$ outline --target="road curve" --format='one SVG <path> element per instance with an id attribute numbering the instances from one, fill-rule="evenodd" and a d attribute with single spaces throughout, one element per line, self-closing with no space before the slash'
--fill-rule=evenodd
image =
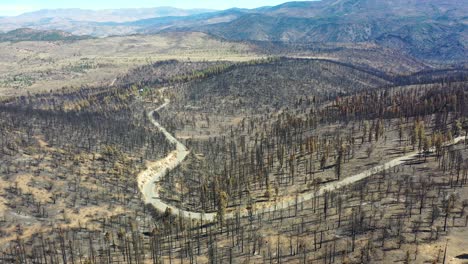
<path id="1" fill-rule="evenodd" d="M 138 175 L 138 181 L 140 190 L 142 193 L 144 202 L 153 206 L 159 211 L 163 212 L 168 208 L 171 210 L 172 214 L 181 216 L 185 218 L 196 219 L 200 219 L 203 221 L 213 222 L 216 218 L 216 213 L 208 213 L 187 211 L 166 203 L 160 199 L 159 189 L 160 187 L 158 182 L 164 177 L 167 172 L 172 170 L 182 163 L 188 155 L 190 153 L 186 147 L 172 135 L 158 122 L 154 119 L 154 113 L 166 107 L 171 102 L 167 99 L 165 99 L 165 103 L 147 114 L 152 124 L 160 130 L 166 137 L 169 142 L 176 145 L 176 150 L 172 151 L 167 157 L 150 165 L 149 168 Z"/>
<path id="2" fill-rule="evenodd" d="M 207 213 L 184 210 L 166 203 L 160 199 L 159 188 L 160 190 L 159 182 L 164 175 L 175 168 L 183 162 L 190 152 L 187 148 L 156 121 L 153 114 L 165 107 L 171 102 L 165 98 L 165 103 L 154 110 L 148 113 L 148 117 L 154 126 L 158 128 L 166 137 L 168 141 L 176 145 L 176 149 L 163 159 L 153 163 L 144 171 L 138 175 L 138 184 L 143 196 L 144 202 L 153 206 L 158 210 L 162 212 L 169 208 L 173 214 L 186 218 L 212 222 L 216 220 L 216 213 Z M 420 153 L 415 151 L 403 156 L 392 160 L 382 165 L 377 166 L 352 176 L 343 179 L 343 180 L 326 184 L 314 191 L 299 194 L 297 197 L 298 202 L 310 200 L 317 196 L 322 195 L 326 192 L 332 191 L 357 182 L 382 171 L 388 169 L 401 165 L 410 159 L 416 158 Z M 284 209 L 294 205 L 295 201 L 291 200 L 288 201 L 282 200 L 267 206 L 258 207 L 253 209 L 253 214 L 261 212 L 270 212 L 281 209 Z M 458 137 L 453 140 L 444 144 L 446 146 L 453 145 L 465 140 L 465 137 Z M 249 213 L 245 207 L 239 211 L 241 216 L 247 216 Z M 236 215 L 235 211 L 225 214 L 225 218 L 234 218 Z"/>

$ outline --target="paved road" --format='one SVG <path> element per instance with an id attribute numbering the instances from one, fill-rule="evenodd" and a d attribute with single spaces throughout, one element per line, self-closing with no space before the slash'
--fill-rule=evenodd
<path id="1" fill-rule="evenodd" d="M 144 201 L 151 204 L 158 210 L 163 212 L 169 207 L 173 214 L 192 219 L 202 219 L 200 220 L 211 222 L 216 220 L 216 213 L 207 213 L 184 210 L 166 203 L 160 199 L 159 190 L 160 187 L 158 183 L 168 171 L 172 170 L 182 163 L 190 152 L 187 148 L 172 135 L 154 119 L 153 113 L 166 107 L 171 102 L 165 98 L 165 103 L 156 109 L 148 113 L 148 116 L 154 126 L 158 128 L 166 137 L 168 141 L 176 145 L 176 149 L 165 158 L 150 165 L 148 169 L 142 172 L 138 177 L 139 187 L 142 192 Z M 298 202 L 312 200 L 315 196 L 323 195 L 326 192 L 332 191 L 357 182 L 375 174 L 402 164 L 409 160 L 417 157 L 419 153 L 415 151 L 401 157 L 392 160 L 382 165 L 377 166 L 352 176 L 344 178 L 343 180 L 326 184 L 322 186 L 317 190 L 298 195 Z M 288 201 L 283 200 L 263 207 L 254 209 L 254 214 L 260 212 L 271 212 L 280 209 L 284 209 L 294 205 L 295 201 L 290 200 Z M 451 142 L 444 144 L 447 146 L 455 144 L 465 140 L 465 137 L 457 137 Z M 235 217 L 235 213 L 230 212 L 225 215 L 226 219 Z M 244 207 L 240 212 L 241 216 L 247 216 L 248 212 Z"/>

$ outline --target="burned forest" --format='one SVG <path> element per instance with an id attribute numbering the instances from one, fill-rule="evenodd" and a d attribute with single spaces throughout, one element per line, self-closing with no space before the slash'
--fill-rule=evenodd
<path id="1" fill-rule="evenodd" d="M 455 1 L 320 0 L 286 3 L 258 8 L 208 9 L 56 9 L 37 11 L 18 16 L 3 16 L 0 8 L 0 264 L 267 264 L 293 263 L 302 264 L 415 263 L 468 264 L 468 73 L 466 4 Z"/>
<path id="2" fill-rule="evenodd" d="M 443 262 L 447 249 L 443 245 L 451 234 L 468 226 L 468 154 L 466 145 L 468 97 L 465 70 L 459 69 L 452 77 L 423 71 L 410 76 L 393 75 L 348 64 L 316 59 L 291 59 L 279 57 L 239 63 L 167 61 L 144 66 L 121 76 L 114 86 L 72 89 L 5 99 L 1 108 L 1 158 L 2 186 L 1 197 L 5 211 L 0 219 L 2 248 L 0 259 L 5 263 L 371 263 L 390 260 L 408 263 L 418 261 Z M 167 209 L 162 210 L 141 198 L 143 184 L 150 184 L 159 204 Z M 178 161 L 157 162 L 179 151 L 178 143 L 186 148 L 187 154 Z M 144 179 L 144 170 L 162 171 L 160 179 Z M 436 245 L 437 251 L 424 252 L 425 245 Z M 165 133 L 174 135 L 177 144 L 170 140 Z M 153 122 L 165 128 L 164 134 Z"/>

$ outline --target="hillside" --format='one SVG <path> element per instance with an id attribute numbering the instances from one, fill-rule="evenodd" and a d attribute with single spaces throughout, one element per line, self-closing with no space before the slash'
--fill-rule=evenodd
<path id="1" fill-rule="evenodd" d="M 455 62 L 466 61 L 468 40 L 467 19 L 465 15 L 468 11 L 468 4 L 453 0 L 441 2 L 433 0 L 423 1 L 414 0 L 410 1 L 390 0 L 386 1 L 368 0 L 325 0 L 319 1 L 291 2 L 272 7 L 266 7 L 255 9 L 233 9 L 185 17 L 170 17 L 146 19 L 132 22 L 112 24 L 116 26 L 130 28 L 142 33 L 149 34 L 165 31 L 200 31 L 229 40 L 242 41 L 260 41 L 308 44 L 315 43 L 372 43 L 390 49 L 401 51 L 408 55 L 421 59 L 432 61 Z"/>
<path id="2" fill-rule="evenodd" d="M 244 63 L 228 66 L 213 76 L 207 74 L 205 79 L 193 81 L 181 86 L 176 92 L 186 101 L 186 105 L 211 109 L 215 112 L 221 112 L 258 111 L 264 108 L 278 109 L 309 97 L 325 98 L 357 91 L 386 86 L 389 82 L 377 76 L 377 73 L 366 72 L 349 65 L 345 65 L 333 62 L 320 60 L 278 59 L 279 60 L 259 61 L 246 64 Z"/>
<path id="3" fill-rule="evenodd" d="M 113 82 L 118 76 L 126 73 L 129 69 L 157 61 L 173 59 L 197 61 L 213 61 L 224 60 L 243 61 L 262 56 L 253 51 L 249 45 L 221 41 L 202 33 L 169 33 L 149 36 L 132 36 L 86 39 L 75 41 L 30 41 L 0 42 L 0 96 L 23 95 L 29 92 L 34 93 L 60 89 L 64 87 L 73 87 L 78 88 L 84 86 L 99 87 Z"/>
<path id="4" fill-rule="evenodd" d="M 91 38 L 88 36 L 76 36 L 70 33 L 62 31 L 56 30 L 36 30 L 28 28 L 17 29 L 6 33 L 0 33 L 0 42 L 6 42 L 11 41 L 9 42 L 28 41 L 58 41 L 81 40 Z"/>
<path id="5" fill-rule="evenodd" d="M 402 51 L 414 57 L 429 60 L 459 61 L 467 59 L 468 27 L 465 15 L 468 11 L 468 3 L 453 0 L 441 2 L 437 1 L 388 1 L 366 0 L 344 0 L 336 1 L 326 0 L 319 2 L 293 2 L 271 8 L 260 9 L 253 13 L 250 12 L 228 22 L 205 25 L 198 27 L 174 28 L 169 30 L 196 30 L 201 31 L 230 40 L 245 40 L 276 41 L 302 43 L 360 43 L 365 42 L 376 43 L 382 46 Z M 151 26 L 145 31 L 152 32 Z"/>

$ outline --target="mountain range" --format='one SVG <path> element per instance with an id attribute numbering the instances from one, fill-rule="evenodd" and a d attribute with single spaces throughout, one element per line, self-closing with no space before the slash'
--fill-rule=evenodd
<path id="1" fill-rule="evenodd" d="M 184 16 L 184 17 L 203 13 L 208 13 L 214 11 L 207 9 L 181 9 L 170 7 L 158 7 L 154 8 L 137 8 L 117 9 L 95 10 L 77 9 L 79 8 L 67 9 L 47 9 L 30 12 L 15 16 L 0 17 L 0 30 L 5 31 L 9 31 L 20 28 L 31 28 L 43 30 L 63 30 L 78 35 L 92 35 L 97 36 L 120 35 L 130 34 L 136 32 L 136 28 L 124 26 L 118 26 L 110 27 L 106 26 L 107 22 L 123 23 L 145 19 L 173 16 L 173 17 Z"/>
<path id="2" fill-rule="evenodd" d="M 23 21 L 31 21 L 20 25 L 42 29 L 60 29 L 76 34 L 86 34 L 98 36 L 133 34 L 152 34 L 177 31 L 202 32 L 231 41 L 260 41 L 294 43 L 371 43 L 401 51 L 416 58 L 443 62 L 466 61 L 468 56 L 467 50 L 468 40 L 468 1 L 450 0 L 324 0 L 318 1 L 289 2 L 278 6 L 253 9 L 231 9 L 220 11 L 163 9 L 158 11 L 152 10 L 121 10 L 107 11 L 109 15 L 87 15 L 85 10 L 69 10 L 43 11 L 27 14 L 14 18 L 0 18 L 1 28 L 5 28 L 5 19 L 19 23 Z"/>
<path id="3" fill-rule="evenodd" d="M 468 2 L 455 0 L 440 1 L 436 0 L 321 0 L 323 1 L 290 2 L 282 5 L 251 10 L 234 9 L 205 15 L 192 16 L 188 19 L 172 18 L 176 21 L 169 21 L 165 18 L 144 20 L 129 23 L 140 27 L 139 32 L 146 33 L 154 33 L 164 31 L 199 31 L 230 40 L 237 40 L 274 41 L 300 43 L 358 43 L 367 42 L 376 43 L 384 47 L 400 50 L 415 57 L 431 60 L 459 61 L 467 59 L 468 31 Z"/>

